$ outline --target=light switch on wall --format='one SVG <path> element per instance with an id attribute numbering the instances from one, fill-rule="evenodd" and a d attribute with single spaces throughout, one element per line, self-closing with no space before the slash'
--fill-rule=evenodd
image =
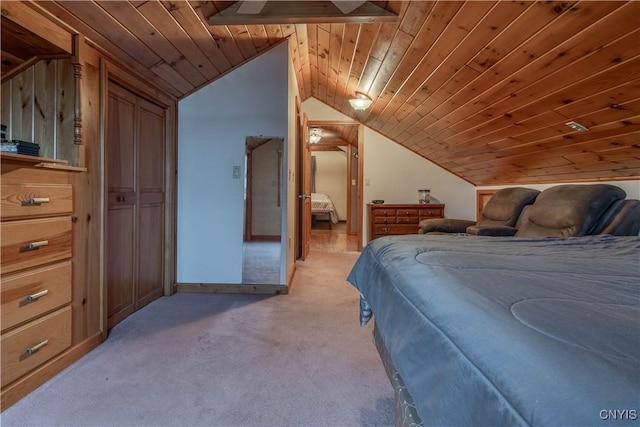
<path id="1" fill-rule="evenodd" d="M 370 186 L 371 184 L 370 178 L 366 178 L 365 181 L 365 186 Z"/>
<path id="2" fill-rule="evenodd" d="M 240 179 L 240 173 L 241 169 L 240 166 L 233 166 L 233 179 Z"/>

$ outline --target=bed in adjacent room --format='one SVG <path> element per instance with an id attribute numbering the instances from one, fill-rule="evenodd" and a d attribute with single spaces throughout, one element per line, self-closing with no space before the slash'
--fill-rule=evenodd
<path id="1" fill-rule="evenodd" d="M 569 238 L 526 238 L 410 235 L 386 237 L 369 242 L 347 279 L 361 292 L 361 321 L 364 325 L 373 315 L 377 345 L 389 374 L 396 374 L 408 393 L 407 402 L 415 401 L 415 414 L 427 425 L 477 426 L 482 425 L 590 425 L 638 423 L 640 407 L 640 238 L 604 235 Z M 410 404 L 400 408 L 399 419 L 413 410 Z"/>
<path id="2" fill-rule="evenodd" d="M 324 193 L 311 193 L 311 210 L 313 218 L 325 218 L 329 220 L 330 224 L 337 224 L 339 220 L 337 211 L 335 206 L 330 196 Z"/>

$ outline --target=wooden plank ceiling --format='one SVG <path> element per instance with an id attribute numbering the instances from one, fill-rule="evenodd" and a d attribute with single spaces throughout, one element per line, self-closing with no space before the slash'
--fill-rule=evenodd
<path id="1" fill-rule="evenodd" d="M 400 16 L 395 22 L 355 23 L 307 23 L 302 19 L 279 24 L 209 25 L 207 19 L 228 7 L 231 2 L 175 1 L 47 1 L 31 3 L 32 7 L 53 14 L 106 51 L 177 98 L 185 96 L 288 38 L 302 101 L 312 96 L 476 185 L 638 178 L 640 171 L 640 2 L 592 1 L 414 1 L 373 3 Z M 375 99 L 371 109 L 355 113 L 347 101 L 358 89 Z M 577 132 L 564 124 L 573 119 L 590 129 L 586 132 Z"/>

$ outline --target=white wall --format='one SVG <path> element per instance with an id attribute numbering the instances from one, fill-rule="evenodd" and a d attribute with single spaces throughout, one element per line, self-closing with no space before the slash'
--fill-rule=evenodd
<path id="1" fill-rule="evenodd" d="M 364 205 L 374 199 L 383 199 L 387 203 L 418 203 L 418 189 L 427 188 L 431 190 L 432 203 L 445 203 L 445 217 L 475 220 L 476 200 L 475 187 L 471 184 L 365 126 L 363 155 L 365 184 L 364 189 Z M 303 104 L 303 111 L 307 113 L 309 120 L 328 120 L 343 121 L 351 119 L 314 98 L 309 98 Z M 364 231 L 366 235 L 368 221 L 366 207 L 364 206 L 365 226 Z M 365 234 L 364 242 L 368 241 Z"/>
<path id="2" fill-rule="evenodd" d="M 316 157 L 316 192 L 328 194 L 331 198 L 337 211 L 339 220 L 346 221 L 347 217 L 347 159 L 345 151 L 316 151 L 311 154 Z"/>
<path id="3" fill-rule="evenodd" d="M 245 137 L 262 135 L 285 138 L 285 152 L 288 145 L 289 132 L 288 115 L 288 45 L 283 43 L 180 101 L 178 107 L 178 162 L 177 279 L 178 283 L 242 283 L 242 250 L 244 211 L 243 192 L 244 180 L 232 178 L 233 166 L 240 166 L 244 177 Z"/>

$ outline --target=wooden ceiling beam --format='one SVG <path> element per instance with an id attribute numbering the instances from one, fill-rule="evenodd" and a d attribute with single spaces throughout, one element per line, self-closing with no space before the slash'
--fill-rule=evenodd
<path id="1" fill-rule="evenodd" d="M 206 17 L 206 21 L 211 25 L 249 25 L 295 23 L 369 23 L 378 22 L 394 22 L 398 20 L 398 15 L 376 5 L 367 1 L 351 12 L 345 15 L 332 1 L 267 1 L 259 11 L 252 10 L 247 13 L 241 13 L 244 2 L 240 1 L 233 4 Z"/>

